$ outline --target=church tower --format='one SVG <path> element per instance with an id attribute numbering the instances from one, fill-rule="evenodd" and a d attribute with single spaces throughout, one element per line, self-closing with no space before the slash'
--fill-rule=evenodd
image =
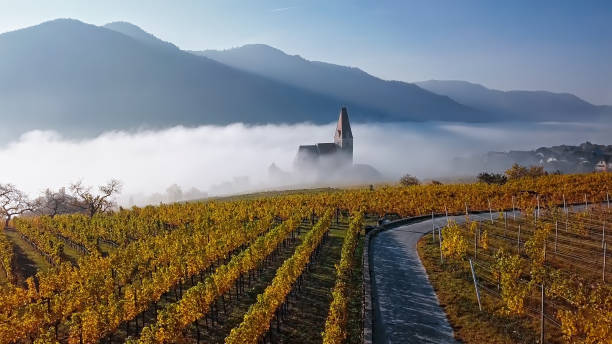
<path id="1" fill-rule="evenodd" d="M 350 125 L 348 114 L 346 107 L 342 107 L 339 117 L 334 137 L 334 143 L 339 147 L 339 152 L 345 154 L 346 158 L 350 159 L 351 164 L 352 163 L 353 155 L 353 137 Z"/>

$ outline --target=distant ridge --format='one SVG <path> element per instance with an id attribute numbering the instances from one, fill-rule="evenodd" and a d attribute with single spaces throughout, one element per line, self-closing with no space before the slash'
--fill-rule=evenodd
<path id="1" fill-rule="evenodd" d="M 28 28 L 6 33 L 0 35 L 0 111 L 3 115 L 3 130 L 18 136 L 20 132 L 35 129 L 52 129 L 75 136 L 85 136 L 116 129 L 155 128 L 179 125 L 225 124 L 239 122 L 251 124 L 304 122 L 327 123 L 332 121 L 342 101 L 326 95 L 303 89 L 239 70 L 204 57 L 185 52 L 144 32 L 135 26 L 125 23 L 108 24 L 113 30 L 68 19 L 59 19 Z M 380 121 L 389 120 L 383 111 L 353 105 L 351 109 L 354 119 Z"/>
<path id="2" fill-rule="evenodd" d="M 332 122 L 341 105 L 349 106 L 353 122 L 451 121 L 456 122 L 539 121 L 593 121 L 611 118 L 612 110 L 610 106 L 595 106 L 572 95 L 524 91 L 502 92 L 463 82 L 426 82 L 414 84 L 377 78 L 357 68 L 307 60 L 299 56 L 290 56 L 275 48 L 259 44 L 221 51 L 187 52 L 146 32 L 137 26 L 126 22 L 113 22 L 101 27 L 70 19 L 59 19 L 0 35 L 0 114 L 3 118 L 0 141 L 33 129 L 53 129 L 71 136 L 88 136 L 110 130 L 165 127 L 178 125 L 195 126 L 208 124 L 221 125 L 237 122 L 249 124 L 314 122 L 319 124 Z"/>
<path id="3" fill-rule="evenodd" d="M 501 120 L 524 121 L 577 121 L 586 120 L 591 121 L 608 120 L 612 119 L 612 106 L 599 106 L 591 104 L 572 94 L 564 93 L 556 93 L 545 91 L 501 91 L 487 88 L 481 85 L 464 81 L 450 80 L 430 80 L 415 83 L 421 87 L 435 93 L 447 96 L 463 104 L 502 116 Z"/>
<path id="4" fill-rule="evenodd" d="M 425 90 L 414 84 L 397 81 L 387 81 L 373 76 L 357 68 L 316 61 L 309 61 L 297 55 L 291 56 L 278 49 L 262 44 L 252 44 L 222 51 L 206 50 L 192 53 L 207 57 L 230 66 L 302 88 L 332 96 L 350 104 L 358 104 L 369 108 L 380 109 L 395 119 L 411 121 L 456 121 L 479 122 L 492 120 L 492 116 L 486 112 L 460 104 L 445 96 L 441 96 Z"/>

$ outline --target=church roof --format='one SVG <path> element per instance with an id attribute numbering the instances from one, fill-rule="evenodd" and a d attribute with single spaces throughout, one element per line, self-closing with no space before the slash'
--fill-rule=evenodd
<path id="1" fill-rule="evenodd" d="M 309 153 L 314 155 L 318 155 L 319 154 L 318 149 L 316 145 L 300 145 L 298 151 L 298 153 Z"/>
<path id="2" fill-rule="evenodd" d="M 348 114 L 346 107 L 342 107 L 339 117 L 336 130 L 335 137 L 340 138 L 348 138 L 352 139 L 353 137 L 350 125 Z"/>
<path id="3" fill-rule="evenodd" d="M 318 150 L 320 155 L 331 154 L 335 153 L 337 150 L 337 145 L 334 143 L 319 143 L 317 144 L 317 148 Z"/>

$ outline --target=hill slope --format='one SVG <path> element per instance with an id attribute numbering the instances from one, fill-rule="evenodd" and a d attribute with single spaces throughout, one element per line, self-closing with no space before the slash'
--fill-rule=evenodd
<path id="1" fill-rule="evenodd" d="M 452 121 L 486 121 L 495 120 L 491 114 L 462 105 L 445 96 L 441 96 L 425 90 L 413 84 L 397 81 L 386 81 L 375 77 L 359 69 L 327 63 L 307 60 L 299 56 L 291 56 L 275 48 L 260 43 L 222 51 L 208 50 L 193 53 L 207 57 L 228 65 L 305 89 L 329 95 L 342 100 L 345 104 L 358 104 L 371 108 L 379 109 L 400 120 L 423 121 L 429 120 Z"/>
<path id="2" fill-rule="evenodd" d="M 524 121 L 572 121 L 612 119 L 612 107 L 606 106 L 597 106 L 589 103 L 571 94 L 563 93 L 555 93 L 543 91 L 501 91 L 487 88 L 481 85 L 463 81 L 441 80 L 432 80 L 415 83 L 421 87 L 435 93 L 447 96 L 463 104 L 501 115 L 507 120 Z"/>
<path id="3" fill-rule="evenodd" d="M 236 69 L 206 58 L 182 51 L 169 44 L 158 44 L 154 38 L 144 36 L 136 39 L 116 31 L 71 20 L 61 19 L 0 35 L 0 112 L 3 118 L 3 127 L 17 133 L 32 129 L 55 129 L 78 135 L 97 133 L 105 130 L 176 125 L 223 124 L 234 122 L 259 123 L 330 122 L 334 120 L 341 101 L 328 96 L 295 87 Z M 351 114 L 355 119 L 382 120 L 388 119 L 382 111 L 352 105 Z"/>

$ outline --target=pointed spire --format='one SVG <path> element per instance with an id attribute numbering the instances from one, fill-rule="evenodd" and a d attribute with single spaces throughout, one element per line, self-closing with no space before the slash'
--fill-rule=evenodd
<path id="1" fill-rule="evenodd" d="M 342 107 L 339 117 L 336 130 L 335 135 L 334 134 L 335 139 L 348 139 L 346 138 L 352 139 L 353 137 L 350 125 L 348 114 L 346 107 Z"/>

